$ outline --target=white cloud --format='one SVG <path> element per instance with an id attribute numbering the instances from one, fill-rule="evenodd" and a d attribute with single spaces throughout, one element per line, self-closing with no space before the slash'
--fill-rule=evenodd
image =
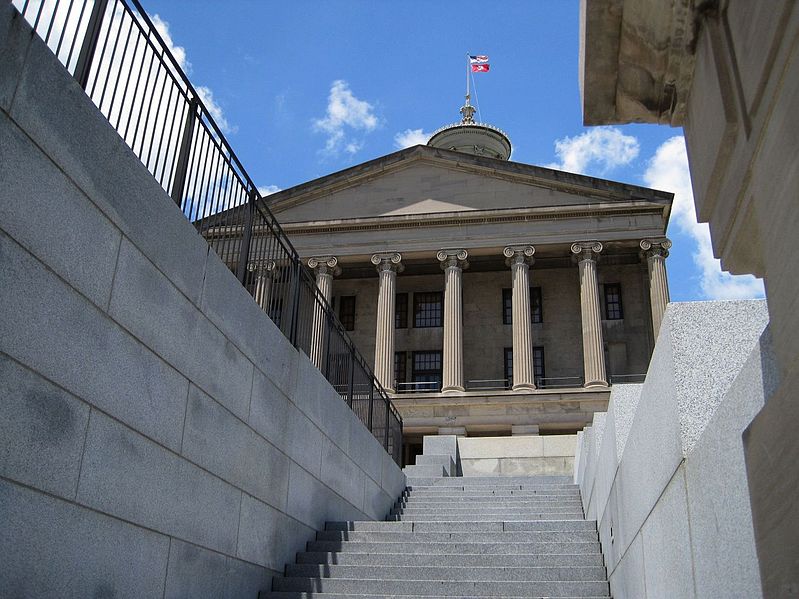
<path id="1" fill-rule="evenodd" d="M 281 188 L 275 185 L 267 185 L 265 186 L 260 186 L 257 188 L 259 193 L 264 196 L 276 193 L 281 191 Z"/>
<path id="2" fill-rule="evenodd" d="M 421 128 L 418 129 L 407 129 L 402 132 L 396 133 L 394 137 L 394 144 L 397 149 L 402 149 L 417 145 L 425 145 L 431 136 L 431 133 L 424 132 Z"/>
<path id="3" fill-rule="evenodd" d="M 162 38 L 181 68 L 188 73 L 191 68 L 191 64 L 187 59 L 185 48 L 176 45 L 173 40 L 169 31 L 169 25 L 167 21 L 162 20 L 158 14 L 152 16 L 151 20 L 156 30 Z"/>
<path id="4" fill-rule="evenodd" d="M 574 173 L 588 174 L 593 171 L 601 175 L 619 166 L 627 165 L 639 155 L 639 143 L 635 137 L 623 134 L 617 127 L 596 127 L 574 137 L 565 137 L 555 142 L 555 150 L 559 161 L 545 166 Z"/>
<path id="5" fill-rule="evenodd" d="M 228 122 L 221 107 L 215 101 L 212 90 L 205 86 L 199 86 L 195 88 L 201 100 L 216 123 L 223 133 L 235 133 L 239 130 L 237 126 L 231 126 Z"/>
<path id="6" fill-rule="evenodd" d="M 366 101 L 358 99 L 351 91 L 347 82 L 343 80 L 334 80 L 331 85 L 325 117 L 313 120 L 313 127 L 315 131 L 326 133 L 328 137 L 324 149 L 325 153 L 336 154 L 343 150 L 349 154 L 353 154 L 360 150 L 363 145 L 363 140 L 349 138 L 350 131 L 357 131 L 367 133 L 372 131 L 378 127 L 379 121 L 375 114 L 373 105 Z"/>
<path id="7" fill-rule="evenodd" d="M 735 299 L 761 297 L 765 294 L 762 281 L 750 275 L 734 276 L 721 270 L 720 261 L 714 257 L 708 224 L 697 222 L 684 138 L 676 135 L 663 143 L 652 157 L 644 174 L 644 180 L 647 186 L 675 193 L 672 211 L 671 224 L 694 239 L 697 245 L 693 258 L 700 273 L 700 284 L 703 295 L 709 299 Z"/>

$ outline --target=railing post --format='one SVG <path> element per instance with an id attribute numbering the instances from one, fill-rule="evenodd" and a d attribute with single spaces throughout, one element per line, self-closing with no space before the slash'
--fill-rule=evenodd
<path id="1" fill-rule="evenodd" d="M 175 176 L 170 195 L 173 200 L 180 208 L 182 200 L 187 177 L 191 146 L 197 113 L 199 104 L 197 98 L 192 98 L 190 102 L 184 125 L 183 134 L 175 168 Z"/>
<path id="2" fill-rule="evenodd" d="M 386 416 L 385 419 L 384 445 L 384 447 L 388 452 L 389 444 L 389 437 L 390 411 L 390 402 L 387 397 L 383 397 L 385 405 Z"/>
<path id="3" fill-rule="evenodd" d="M 86 90 L 93 60 L 98 42 L 104 16 L 106 11 L 108 0 L 95 0 L 89 20 L 85 36 L 77 60 L 74 77 L 82 88 Z"/>
<path id="4" fill-rule="evenodd" d="M 350 407 L 352 407 L 354 399 L 354 387 L 355 365 L 355 355 L 353 349 L 354 348 L 350 348 L 350 368 L 349 377 L 348 396 L 348 400 L 347 402 Z"/>
<path id="5" fill-rule="evenodd" d="M 369 397 L 368 411 L 367 426 L 368 430 L 373 433 L 373 423 L 374 401 L 374 387 L 375 381 L 373 377 L 370 384 Z"/>
<path id="6" fill-rule="evenodd" d="M 322 327 L 322 334 L 326 334 L 325 342 L 324 375 L 330 381 L 331 352 L 330 351 L 331 339 L 333 331 L 333 322 L 330 316 L 327 312 L 324 307 L 322 308 L 325 320 L 325 326 Z"/>
<path id="7" fill-rule="evenodd" d="M 250 190 L 245 208 L 245 217 L 241 245 L 239 249 L 239 260 L 237 270 L 237 278 L 244 286 L 249 260 L 253 222 L 253 216 L 257 196 L 255 190 Z"/>
<path id="8" fill-rule="evenodd" d="M 300 292 L 301 286 L 300 282 L 302 265 L 297 257 L 293 256 L 294 267 L 293 271 L 294 277 L 292 295 L 291 318 L 289 333 L 289 339 L 295 348 L 299 348 L 298 327 Z"/>

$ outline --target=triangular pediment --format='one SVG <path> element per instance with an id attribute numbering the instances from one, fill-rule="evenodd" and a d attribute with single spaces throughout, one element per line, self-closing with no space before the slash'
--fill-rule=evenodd
<path id="1" fill-rule="evenodd" d="M 310 222 L 417 215 L 532 208 L 564 208 L 597 204 L 647 200 L 666 205 L 671 203 L 671 195 L 653 190 L 522 164 L 470 156 L 456 152 L 417 146 L 284 191 L 269 197 L 269 205 L 280 221 L 286 223 Z"/>

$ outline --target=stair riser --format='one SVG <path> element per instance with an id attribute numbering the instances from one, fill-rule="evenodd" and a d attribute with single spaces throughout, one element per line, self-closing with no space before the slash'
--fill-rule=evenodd
<path id="1" fill-rule="evenodd" d="M 590 531 L 540 531 L 485 533 L 431 532 L 427 533 L 421 532 L 391 532 L 349 531 L 319 531 L 316 536 L 318 541 L 338 541 L 404 543 L 428 543 L 452 542 L 469 543 L 494 543 L 517 542 L 521 543 L 552 542 L 596 542 L 598 533 Z"/>
<path id="2" fill-rule="evenodd" d="M 416 514 L 425 515 L 440 515 L 453 514 L 457 515 L 482 514 L 526 514 L 549 513 L 557 513 L 568 512 L 566 513 L 582 512 L 582 507 L 579 505 L 569 505 L 565 506 L 527 506 L 507 508 L 500 506 L 484 506 L 472 508 L 466 508 L 438 507 L 434 508 L 416 507 L 410 507 L 396 508 L 392 509 L 392 514 L 405 514 L 412 515 Z"/>
<path id="3" fill-rule="evenodd" d="M 476 568 L 454 567 L 355 566 L 333 565 L 294 564 L 286 567 L 286 576 L 293 577 L 315 578 L 320 577 L 339 579 L 421 580 L 454 581 L 472 580 L 506 582 L 519 581 L 535 582 L 540 581 L 594 581 L 603 579 L 606 575 L 603 567 L 518 567 L 514 568 L 496 567 L 480 567 Z"/>
<path id="4" fill-rule="evenodd" d="M 449 515 L 445 517 L 447 521 L 510 521 L 515 519 L 519 521 L 528 520 L 582 520 L 584 515 L 580 512 L 573 513 L 542 514 L 518 515 L 502 514 L 486 515 L 482 514 L 468 515 Z M 444 519 L 442 516 L 419 515 L 413 516 L 405 515 L 407 516 L 389 516 L 388 520 L 402 521 L 402 520 L 418 522 L 427 521 L 440 521 Z"/>
<path id="5" fill-rule="evenodd" d="M 455 567 L 530 567 L 553 566 L 588 566 L 603 567 L 603 557 L 599 554 L 560 554 L 474 555 L 396 554 L 303 552 L 298 554 L 296 562 L 304 564 L 327 564 L 373 566 Z"/>
<path id="6" fill-rule="evenodd" d="M 327 522 L 326 531 L 354 531 L 363 532 L 368 531 L 391 532 L 499 532 L 522 531 L 587 531 L 596 532 L 596 521 L 576 520 L 558 520 L 534 521 L 488 522 L 414 522 L 410 521 L 388 522 Z"/>
<path id="7" fill-rule="evenodd" d="M 348 594 L 312 592 L 295 592 L 285 591 L 283 592 L 272 592 L 267 596 L 271 599 L 352 599 L 352 595 Z M 395 599 L 409 597 L 405 595 L 385 594 L 378 594 L 369 593 L 365 594 L 358 594 L 356 599 Z M 566 597 L 558 599 L 607 599 L 607 595 L 600 597 L 581 595 L 578 597 Z M 451 598 L 438 595 L 415 595 L 423 599 L 449 599 Z M 530 595 L 520 596 L 514 596 L 504 595 L 504 599 L 529 599 Z M 473 595 L 459 596 L 459 599 L 478 599 Z"/>
<path id="8" fill-rule="evenodd" d="M 462 597 L 466 595 L 485 597 L 517 594 L 522 596 L 541 595 L 552 597 L 568 597 L 588 594 L 594 596 L 608 596 L 608 583 L 599 581 L 567 582 L 506 582 L 484 581 L 472 582 L 399 580 L 308 579 L 300 578 L 274 578 L 273 589 L 279 591 L 314 591 L 357 594 L 374 593 L 406 595 L 410 594 L 437 595 Z"/>
<path id="9" fill-rule="evenodd" d="M 527 497 L 511 498 L 500 497 L 492 498 L 477 498 L 465 500 L 461 498 L 453 498 L 441 499 L 409 497 L 402 499 L 395 504 L 407 507 L 420 506 L 433 508 L 438 507 L 450 507 L 464 509 L 471 509 L 486 506 L 514 507 L 537 506 L 582 505 L 581 499 L 577 496 L 567 497 L 525 498 Z"/>
<path id="10" fill-rule="evenodd" d="M 548 475 L 541 475 L 539 476 L 470 476 L 458 477 L 459 484 L 464 485 L 487 485 L 492 486 L 508 484 L 529 484 L 546 485 L 557 484 L 571 486 L 575 486 L 572 476 Z M 439 478 L 430 478 L 430 484 L 450 484 L 450 481 Z"/>
<path id="11" fill-rule="evenodd" d="M 331 541 L 309 541 L 305 550 L 312 552 L 391 553 L 473 555 L 492 554 L 496 555 L 515 554 L 600 554 L 599 542 L 517 542 L 495 543 L 485 542 L 481 543 L 452 541 L 448 542 L 353 542 Z"/>
<path id="12" fill-rule="evenodd" d="M 425 491 L 416 490 L 403 493 L 402 498 L 409 497 L 424 499 L 432 499 L 437 501 L 444 500 L 450 500 L 459 498 L 468 499 L 482 498 L 489 499 L 500 497 L 564 497 L 579 498 L 580 494 L 576 491 L 563 489 L 526 489 L 514 488 L 512 489 L 505 489 L 494 492 L 487 492 L 473 489 L 465 490 L 461 489 L 432 491 L 423 490 Z"/>

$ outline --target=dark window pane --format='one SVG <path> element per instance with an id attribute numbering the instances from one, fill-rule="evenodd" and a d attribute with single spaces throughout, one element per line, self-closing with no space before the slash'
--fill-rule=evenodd
<path id="1" fill-rule="evenodd" d="M 535 346 L 533 349 L 533 358 L 534 380 L 537 387 L 541 384 L 540 378 L 541 379 L 545 377 L 545 367 L 544 348 L 541 346 Z"/>
<path id="2" fill-rule="evenodd" d="M 398 383 L 406 383 L 406 369 L 407 361 L 406 352 L 402 351 L 403 352 L 395 352 L 394 361 L 394 377 L 395 381 L 398 385 L 396 387 L 397 391 L 403 390 L 405 388 Z"/>
<path id="3" fill-rule="evenodd" d="M 443 294 L 440 292 L 425 292 L 421 293 L 414 293 L 414 327 L 419 328 L 434 327 L 438 327 L 442 326 L 443 307 Z"/>
<path id="4" fill-rule="evenodd" d="M 511 388 L 513 384 L 513 352 L 512 348 L 504 348 L 504 376 L 506 383 L 506 388 Z"/>
<path id="5" fill-rule="evenodd" d="M 531 316 L 532 323 L 543 323 L 542 294 L 540 287 L 531 287 L 530 290 Z"/>
<path id="6" fill-rule="evenodd" d="M 339 299 L 339 319 L 345 330 L 350 331 L 354 330 L 355 326 L 355 316 L 356 296 L 341 296 Z"/>
<path id="7" fill-rule="evenodd" d="M 442 351 L 423 351 L 412 353 L 412 382 L 417 383 L 424 383 L 411 386 L 415 391 L 437 391 L 441 388 L 442 372 Z"/>
<path id="8" fill-rule="evenodd" d="M 620 284 L 616 283 L 612 284 L 604 284 L 605 306 L 605 317 L 609 320 L 616 320 L 623 319 L 623 313 L 621 291 Z"/>
<path id="9" fill-rule="evenodd" d="M 507 288 L 502 290 L 502 316 L 503 324 L 512 324 L 512 290 Z"/>
<path id="10" fill-rule="evenodd" d="M 408 293 L 398 293 L 395 297 L 395 328 L 400 329 L 408 328 Z"/>

